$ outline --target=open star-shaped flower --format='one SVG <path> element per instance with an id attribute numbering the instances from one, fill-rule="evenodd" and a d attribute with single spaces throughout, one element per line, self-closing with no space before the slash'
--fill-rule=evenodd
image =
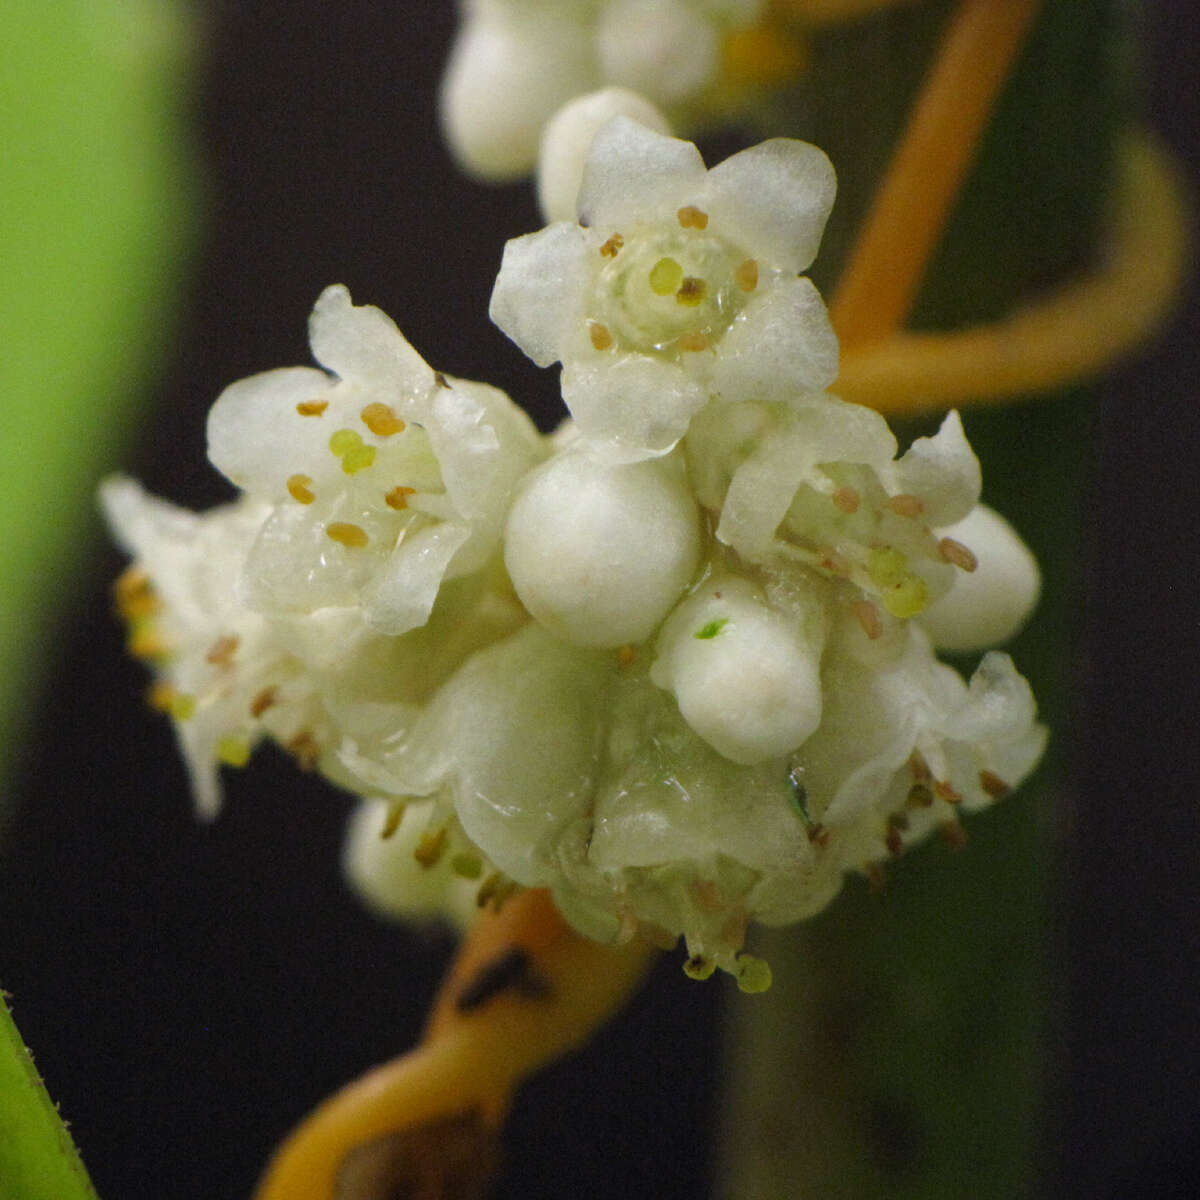
<path id="1" fill-rule="evenodd" d="M 379 631 L 398 635 L 426 623 L 442 582 L 478 571 L 496 550 L 510 491 L 541 453 L 533 425 L 503 392 L 484 384 L 448 378 L 429 367 L 385 314 L 371 306 L 354 307 L 344 286 L 332 286 L 319 297 L 309 325 L 313 354 L 328 371 L 304 367 L 268 371 L 233 384 L 217 399 L 208 419 L 209 458 L 232 482 L 273 507 L 248 554 L 242 577 L 242 593 L 251 608 L 270 614 L 309 612 L 329 606 L 361 605 L 367 620 Z"/>
<path id="2" fill-rule="evenodd" d="M 837 374 L 837 344 L 823 301 L 803 272 L 814 259 L 835 192 L 834 170 L 820 149 L 792 139 L 773 139 L 734 155 L 709 171 L 694 144 L 655 133 L 627 118 L 615 117 L 597 134 L 586 164 L 579 199 L 579 223 L 559 222 L 508 243 L 491 301 L 491 319 L 539 365 L 562 362 L 562 393 L 583 435 L 613 457 L 629 461 L 667 453 L 685 433 L 692 416 L 712 398 L 782 400 L 825 389 Z"/>

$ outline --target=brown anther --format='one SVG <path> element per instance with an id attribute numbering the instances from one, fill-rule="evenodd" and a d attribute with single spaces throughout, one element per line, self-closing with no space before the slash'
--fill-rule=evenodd
<path id="1" fill-rule="evenodd" d="M 940 824 L 939 830 L 946 843 L 955 851 L 962 850 L 967 844 L 967 833 L 963 824 L 957 819 Z"/>
<path id="2" fill-rule="evenodd" d="M 891 497 L 886 501 L 885 506 L 898 515 L 908 518 L 914 518 L 920 516 L 924 509 L 923 501 L 917 496 L 910 494 L 898 494 Z"/>
<path id="3" fill-rule="evenodd" d="M 687 205 L 677 210 L 677 218 L 681 227 L 703 230 L 707 227 L 709 218 L 707 213 L 693 205 Z"/>
<path id="4" fill-rule="evenodd" d="M 206 653 L 205 660 L 213 665 L 229 665 L 240 643 L 240 639 L 235 635 L 225 635 L 218 638 Z"/>
<path id="5" fill-rule="evenodd" d="M 398 485 L 389 490 L 385 495 L 385 503 L 391 508 L 398 511 L 408 508 L 408 497 L 416 494 L 417 489 L 403 485 Z"/>
<path id="6" fill-rule="evenodd" d="M 932 779 L 932 773 L 923 755 L 918 750 L 914 750 L 910 756 L 908 764 L 915 781 L 927 783 Z"/>
<path id="7" fill-rule="evenodd" d="M 979 783 L 984 792 L 994 799 L 1001 799 L 1010 793 L 1011 787 L 1001 778 L 989 770 L 980 770 L 979 777 Z"/>
<path id="8" fill-rule="evenodd" d="M 904 846 L 902 832 L 898 829 L 889 825 L 885 837 L 885 843 L 889 853 L 894 857 L 899 857 L 903 850 Z"/>
<path id="9" fill-rule="evenodd" d="M 675 294 L 677 304 L 693 307 L 698 306 L 703 300 L 707 291 L 706 281 L 702 278 L 689 276 L 685 276 Z"/>
<path id="10" fill-rule="evenodd" d="M 635 648 L 631 645 L 626 644 L 621 646 L 618 650 L 618 662 L 621 667 L 628 667 L 632 665 L 636 657 L 636 653 Z"/>
<path id="11" fill-rule="evenodd" d="M 171 684 L 165 680 L 160 679 L 152 683 L 147 690 L 145 698 L 148 705 L 157 712 L 169 712 L 178 695 L 177 689 Z"/>
<path id="12" fill-rule="evenodd" d="M 819 848 L 823 848 L 827 846 L 830 840 L 830 834 L 829 830 L 819 823 L 814 823 L 806 827 L 806 831 L 807 837 L 810 843 L 815 845 Z"/>
<path id="13" fill-rule="evenodd" d="M 447 841 L 447 831 L 444 826 L 434 831 L 430 831 L 423 834 L 413 852 L 414 859 L 423 867 L 430 868 L 436 865 L 440 860 L 445 852 Z"/>
<path id="14" fill-rule="evenodd" d="M 329 538 L 349 548 L 362 548 L 368 544 L 368 537 L 365 531 L 359 526 L 353 523 L 333 522 L 326 526 L 325 532 Z"/>
<path id="15" fill-rule="evenodd" d="M 623 235 L 614 232 L 600 248 L 600 256 L 607 258 L 615 258 L 623 246 L 624 242 Z"/>
<path id="16" fill-rule="evenodd" d="M 387 437 L 402 432 L 406 427 L 406 422 L 397 416 L 391 407 L 380 402 L 373 402 L 364 407 L 360 414 L 361 420 L 374 435 L 381 437 Z"/>
<path id="17" fill-rule="evenodd" d="M 883 864 L 876 862 L 871 862 L 863 865 L 862 870 L 867 880 L 871 892 L 875 895 L 883 891 L 887 881 L 886 872 Z"/>
<path id="18" fill-rule="evenodd" d="M 836 489 L 832 496 L 833 503 L 838 509 L 847 514 L 852 514 L 858 511 L 861 501 L 860 493 L 853 488 L 845 486 Z"/>
<path id="19" fill-rule="evenodd" d="M 680 350 L 688 352 L 702 352 L 709 348 L 708 338 L 702 333 L 688 333 L 683 335 L 678 339 L 677 344 Z"/>
<path id="20" fill-rule="evenodd" d="M 396 802 L 389 805 L 384 824 L 380 834 L 382 840 L 390 839 L 399 828 L 404 816 L 406 805 L 402 802 Z"/>
<path id="21" fill-rule="evenodd" d="M 736 285 L 740 290 L 747 292 L 754 291 L 758 285 L 759 271 L 757 262 L 753 259 L 747 259 L 735 269 L 734 278 Z"/>
<path id="22" fill-rule="evenodd" d="M 926 808 L 932 806 L 934 799 L 933 793 L 925 783 L 914 783 L 910 788 L 906 797 L 906 805 L 911 808 Z"/>
<path id="23" fill-rule="evenodd" d="M 588 330 L 591 343 L 596 351 L 604 351 L 610 349 L 613 344 L 613 337 L 608 327 L 602 323 L 594 321 L 588 321 Z"/>
<path id="24" fill-rule="evenodd" d="M 268 686 L 257 693 L 250 703 L 249 710 L 252 717 L 258 718 L 277 702 L 278 690 L 277 686 Z"/>
<path id="25" fill-rule="evenodd" d="M 493 912 L 499 912 L 506 901 L 514 895 L 519 889 L 520 885 L 498 872 L 494 872 L 481 885 L 476 896 L 477 907 L 482 908 L 490 905 Z"/>
<path id="26" fill-rule="evenodd" d="M 856 618 L 867 637 L 872 640 L 878 639 L 882 635 L 883 629 L 882 620 L 879 610 L 870 600 L 859 600 L 854 603 L 853 610 Z"/>
<path id="27" fill-rule="evenodd" d="M 936 781 L 934 784 L 934 792 L 937 798 L 954 805 L 962 803 L 962 797 L 948 781 Z"/>
<path id="28" fill-rule="evenodd" d="M 285 749 L 293 755 L 299 768 L 303 771 L 310 771 L 314 769 L 320 756 L 320 747 L 311 731 L 302 731 L 293 738 L 285 745 Z"/>
<path id="29" fill-rule="evenodd" d="M 445 389 L 449 389 L 451 386 L 446 377 L 441 371 L 435 371 L 433 375 L 435 386 Z"/>
<path id="30" fill-rule="evenodd" d="M 317 417 L 322 415 L 328 407 L 328 401 L 322 400 L 312 400 L 297 403 L 296 408 L 299 415 L 307 417 Z"/>
<path id="31" fill-rule="evenodd" d="M 939 551 L 943 560 L 967 572 L 973 572 L 978 567 L 978 561 L 975 555 L 969 548 L 952 538 L 944 537 L 939 541 Z"/>
<path id="32" fill-rule="evenodd" d="M 310 504 L 314 502 L 315 496 L 309 485 L 313 482 L 310 476 L 300 474 L 294 474 L 287 479 L 286 486 L 289 493 L 296 501 L 302 504 Z"/>

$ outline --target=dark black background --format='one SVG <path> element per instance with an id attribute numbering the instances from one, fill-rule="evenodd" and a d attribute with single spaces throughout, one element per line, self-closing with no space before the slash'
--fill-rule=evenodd
<path id="1" fill-rule="evenodd" d="M 229 782 L 229 804 L 214 825 L 196 825 L 169 729 L 138 706 L 145 678 L 124 656 L 105 590 L 120 560 L 98 550 L 90 593 L 63 633 L 36 740 L 26 750 L 15 785 L 21 809 L 0 881 L 0 979 L 105 1199 L 244 1197 L 276 1138 L 324 1093 L 412 1041 L 451 947 L 448 938 L 381 924 L 364 913 L 339 879 L 340 824 L 349 804 L 268 750 Z M 553 374 L 536 372 L 486 319 L 487 296 L 504 239 L 540 225 L 528 188 L 486 188 L 463 181 L 442 151 L 432 100 L 454 22 L 453 4 L 230 0 L 207 5 L 194 130 L 209 189 L 206 227 L 150 414 L 123 466 L 178 503 L 200 508 L 229 494 L 203 457 L 203 415 L 225 382 L 271 366 L 308 362 L 304 320 L 320 288 L 335 280 L 388 311 L 436 368 L 497 383 L 550 424 L 557 412 Z M 1200 603 L 1200 455 L 1195 304 L 1160 346 L 1104 388 L 1098 464 L 1088 515 L 1089 590 L 1078 606 L 1086 650 L 1077 666 L 1076 801 L 1066 826 L 1067 988 L 1060 1075 L 1066 1076 L 1066 1141 L 1053 1148 L 1047 1194 L 1078 1197 L 1179 1196 L 1196 1167 L 1200 1057 Z M 625 1014 L 581 1055 L 529 1084 L 510 1124 L 503 1196 L 705 1195 L 722 987 L 693 985 L 665 961 Z M 1150 99 L 1159 126 L 1197 169 L 1196 47 L 1189 5 L 1162 5 L 1151 17 Z"/>

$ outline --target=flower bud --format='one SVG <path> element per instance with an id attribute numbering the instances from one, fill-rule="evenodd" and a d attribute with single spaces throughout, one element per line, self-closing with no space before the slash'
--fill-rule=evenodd
<path id="1" fill-rule="evenodd" d="M 679 463 L 671 458 L 615 466 L 583 453 L 567 453 L 531 473 L 512 507 L 505 536 L 505 561 L 520 600 L 544 627 L 577 644 L 600 647 L 642 642 L 649 637 L 693 577 L 699 558 L 699 526 L 697 509 L 689 493 Z"/>

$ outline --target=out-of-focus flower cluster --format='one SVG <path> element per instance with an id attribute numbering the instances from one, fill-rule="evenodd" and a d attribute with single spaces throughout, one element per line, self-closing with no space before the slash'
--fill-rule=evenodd
<path id="1" fill-rule="evenodd" d="M 179 512 L 119 479 L 103 495 L 115 533 L 137 561 L 118 588 L 135 650 L 155 664 L 154 702 L 173 716 L 204 812 L 216 811 L 218 764 L 240 765 L 264 735 L 365 800 L 348 845 L 348 869 L 369 897 L 391 912 L 461 911 L 464 894 L 498 902 L 515 887 L 547 887 L 576 928 L 597 939 L 687 939 L 689 974 L 731 971 L 749 991 L 765 986 L 770 973 L 742 948 L 750 920 L 782 925 L 820 910 L 850 870 L 865 871 L 1016 787 L 1038 761 L 1045 740 L 1028 686 L 1005 654 L 989 651 L 967 683 L 934 650 L 981 650 L 1014 634 L 1037 597 L 1037 568 L 1015 532 L 979 502 L 980 472 L 956 414 L 902 453 L 882 417 L 829 395 L 838 353 L 822 300 L 802 273 L 815 256 L 835 184 L 822 152 L 800 142 L 771 140 L 706 171 L 695 147 L 618 116 L 597 133 L 578 188 L 578 217 L 509 243 L 492 300 L 493 319 L 540 365 L 561 361 L 569 424 L 543 438 L 504 394 L 430 369 L 383 314 L 330 287 L 317 302 L 309 331 L 318 368 L 274 370 L 228 387 L 209 415 L 209 458 L 244 494 L 236 503 L 200 516 Z"/>

